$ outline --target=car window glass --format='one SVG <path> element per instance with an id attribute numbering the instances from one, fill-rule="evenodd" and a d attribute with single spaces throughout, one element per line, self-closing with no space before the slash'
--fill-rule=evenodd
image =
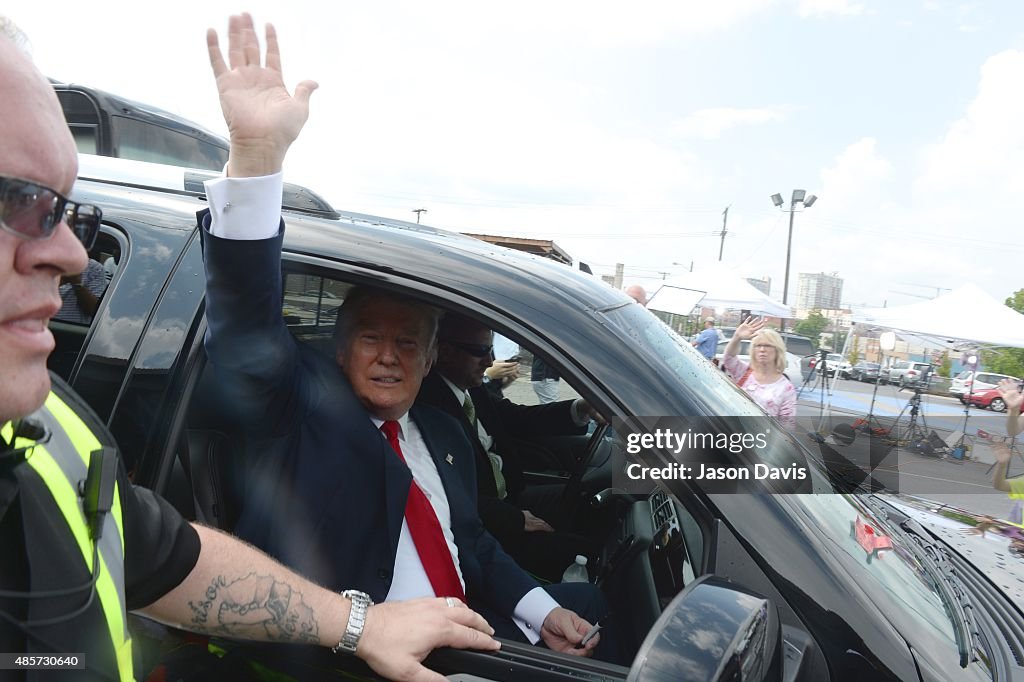
<path id="1" fill-rule="evenodd" d="M 784 339 L 787 351 L 799 356 L 806 356 L 814 353 L 814 349 L 809 338 L 785 336 Z"/>
<path id="2" fill-rule="evenodd" d="M 62 301 L 62 308 L 52 319 L 62 322 L 87 327 L 92 324 L 108 286 L 116 272 L 121 256 L 121 247 L 115 238 L 107 233 L 100 233 L 97 237 L 94 247 L 89 253 L 86 269 L 80 274 L 62 277 L 59 289 Z"/>
<path id="3" fill-rule="evenodd" d="M 313 274 L 290 272 L 284 274 L 282 312 L 287 324 L 294 334 L 308 340 L 315 341 L 324 338 L 328 339 L 332 336 L 338 309 L 351 286 L 336 280 Z"/>
<path id="4" fill-rule="evenodd" d="M 111 122 L 116 148 L 116 155 L 121 158 L 179 166 L 221 171 L 227 160 L 227 151 L 183 133 L 159 126 L 119 116 L 112 116 Z"/>
<path id="5" fill-rule="evenodd" d="M 99 113 L 94 102 L 82 93 L 67 91 L 59 91 L 57 95 L 76 144 L 79 153 L 96 154 L 98 150 Z"/>

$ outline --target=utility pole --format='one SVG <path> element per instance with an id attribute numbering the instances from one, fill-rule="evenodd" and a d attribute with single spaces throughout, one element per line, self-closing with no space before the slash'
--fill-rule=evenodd
<path id="1" fill-rule="evenodd" d="M 414 209 L 411 211 L 417 214 L 417 221 L 416 219 L 417 224 L 420 224 L 421 214 L 428 211 L 424 208 L 420 208 L 418 209 Z"/>
<path id="2" fill-rule="evenodd" d="M 724 246 L 724 242 L 727 232 L 726 226 L 727 222 L 728 211 L 731 205 L 725 208 L 723 214 L 723 225 L 721 235 L 720 251 L 719 254 L 718 261 L 721 262 L 723 257 Z"/>

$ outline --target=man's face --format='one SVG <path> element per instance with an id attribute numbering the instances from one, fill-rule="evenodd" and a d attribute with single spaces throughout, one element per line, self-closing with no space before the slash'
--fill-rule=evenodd
<path id="1" fill-rule="evenodd" d="M 488 328 L 473 326 L 452 333 L 451 338 L 439 339 L 438 348 L 437 370 L 450 381 L 463 390 L 480 386 L 486 369 L 493 363 L 493 334 Z"/>
<path id="2" fill-rule="evenodd" d="M 373 416 L 386 420 L 398 419 L 408 412 L 432 363 L 432 326 L 428 315 L 416 306 L 384 297 L 378 298 L 371 297 L 363 301 L 357 311 L 349 337 L 337 351 L 336 359 L 360 400 Z"/>
<path id="3" fill-rule="evenodd" d="M 86 264 L 86 252 L 63 222 L 49 239 L 30 241 L 0 228 L 0 423 L 29 414 L 43 403 L 50 387 L 46 361 L 55 344 L 47 325 L 50 318 L 59 311 L 61 304 L 58 288 L 61 275 L 83 271 Z M 77 173 L 76 149 L 53 89 L 22 53 L 7 38 L 0 38 L 0 176 L 31 181 L 66 195 L 71 189 Z"/>

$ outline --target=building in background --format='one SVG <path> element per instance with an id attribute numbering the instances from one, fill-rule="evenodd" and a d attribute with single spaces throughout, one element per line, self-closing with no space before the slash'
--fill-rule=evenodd
<path id="1" fill-rule="evenodd" d="M 572 265 L 573 260 L 570 254 L 559 246 L 552 240 L 482 234 L 462 232 L 467 236 L 482 240 L 492 244 L 545 257 L 567 265 Z"/>
<path id="2" fill-rule="evenodd" d="M 842 293 L 843 280 L 834 272 L 830 274 L 822 273 L 798 273 L 798 292 L 796 308 L 806 310 L 840 309 Z"/>

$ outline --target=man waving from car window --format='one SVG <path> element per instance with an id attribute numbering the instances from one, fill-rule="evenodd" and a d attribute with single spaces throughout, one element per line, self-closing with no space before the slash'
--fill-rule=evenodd
<path id="1" fill-rule="evenodd" d="M 268 26 L 266 67 L 262 67 L 250 17 L 232 17 L 229 69 L 211 41 L 211 59 L 231 137 L 228 177 L 206 182 L 211 214 L 203 219 L 203 242 L 207 276 L 207 351 L 220 385 L 245 422 L 248 436 L 246 484 L 237 533 L 327 586 L 358 589 L 364 602 L 434 595 L 481 610 L 502 637 L 538 643 L 571 655 L 590 656 L 603 637 L 581 641 L 606 609 L 600 590 L 589 582 L 543 588 L 512 561 L 482 526 L 472 494 L 475 489 L 474 454 L 461 426 L 437 410 L 412 408 L 421 382 L 432 362 L 438 312 L 392 292 L 363 288 L 349 292 L 338 314 L 335 358 L 327 358 L 295 342 L 281 315 L 281 168 L 286 151 L 305 121 L 312 83 L 299 83 L 293 100 L 282 85 L 275 35 Z"/>

